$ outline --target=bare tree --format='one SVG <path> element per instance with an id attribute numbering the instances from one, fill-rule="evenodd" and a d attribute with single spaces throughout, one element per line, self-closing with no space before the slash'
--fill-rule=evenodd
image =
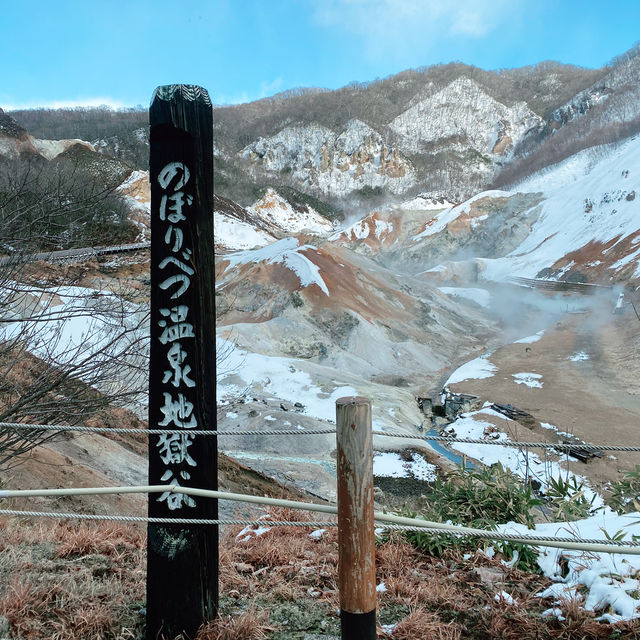
<path id="1" fill-rule="evenodd" d="M 93 164 L 90 158 L 80 162 L 73 158 L 53 165 L 37 160 L 4 164 L 0 173 L 0 248 L 16 259 L 5 260 L 0 269 L 0 424 L 0 469 L 21 461 L 21 455 L 49 439 L 56 432 L 16 429 L 6 423 L 74 425 L 101 414 L 114 404 L 137 409 L 146 386 L 148 347 L 148 310 L 128 302 L 121 291 L 102 292 L 71 286 L 48 286 L 45 266 L 38 270 L 29 264 L 28 254 L 33 251 L 79 246 L 94 238 L 99 230 L 111 229 L 111 245 L 129 233 L 128 221 L 121 214 L 113 189 L 122 178 L 119 174 L 99 175 L 106 168 Z"/>

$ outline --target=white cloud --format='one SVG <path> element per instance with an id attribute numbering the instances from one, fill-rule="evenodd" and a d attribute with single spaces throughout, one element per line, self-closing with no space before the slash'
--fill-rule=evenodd
<path id="1" fill-rule="evenodd" d="M 511 17 L 523 9 L 523 3 L 509 0 L 316 0 L 315 21 L 322 26 L 341 29 L 361 38 L 366 52 L 374 57 L 394 57 L 410 52 L 436 51 L 439 45 L 446 40 L 451 44 L 453 39 L 479 39 L 487 36 L 509 21 Z"/>
<path id="2" fill-rule="evenodd" d="M 128 107 L 134 105 L 128 105 L 121 101 L 110 98 L 102 97 L 94 98 L 83 98 L 71 100 L 44 100 L 40 101 L 36 100 L 28 102 L 1 103 L 0 107 L 6 111 L 43 108 L 44 109 L 56 109 L 82 107 L 92 107 L 107 106 L 113 109 L 118 109 Z"/>

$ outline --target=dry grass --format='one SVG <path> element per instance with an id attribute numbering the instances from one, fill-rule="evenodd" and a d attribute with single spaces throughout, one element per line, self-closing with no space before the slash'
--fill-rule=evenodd
<path id="1" fill-rule="evenodd" d="M 90 554 L 100 554 L 112 558 L 118 558 L 123 555 L 139 552 L 145 548 L 146 542 L 146 536 L 142 529 L 118 524 L 107 523 L 99 525 L 99 535 L 96 535 L 96 527 L 82 523 L 78 526 L 70 527 L 63 525 L 58 525 L 54 531 L 54 535 L 59 541 L 56 552 L 58 557 L 62 558 Z"/>
<path id="2" fill-rule="evenodd" d="M 107 524 L 73 525 L 66 523 L 25 527 L 19 520 L 5 520 L 0 528 L 0 584 L 8 584 L 0 593 L 0 614 L 8 618 L 13 634 L 27 640 L 43 638 L 50 640 L 129 640 L 136 637 L 136 627 L 141 628 L 142 619 L 137 612 L 145 593 L 144 536 L 140 530 L 130 527 Z"/>
<path id="3" fill-rule="evenodd" d="M 461 628 L 457 624 L 453 623 L 443 624 L 441 620 L 435 615 L 421 608 L 413 608 L 409 614 L 394 627 L 392 634 L 393 638 L 399 640 L 415 640 L 419 639 L 440 640 L 459 640 L 463 637 Z"/>
<path id="4" fill-rule="evenodd" d="M 109 524 L 85 524 L 27 525 L 16 519 L 0 519 L 0 613 L 9 619 L 13 636 L 29 640 L 137 640 L 142 637 L 145 619 L 137 613 L 144 600 L 145 530 Z M 480 554 L 469 559 L 453 554 L 440 558 L 425 556 L 397 535 L 376 547 L 377 584 L 384 582 L 386 590 L 378 593 L 379 622 L 395 625 L 391 636 L 380 627 L 378 637 L 400 640 L 485 640 L 597 640 L 614 637 L 628 639 L 640 637 L 639 622 L 611 626 L 595 621 L 595 614 L 583 611 L 576 600 L 561 605 L 566 621 L 539 616 L 552 602 L 533 597 L 550 583 L 543 577 L 503 567 L 498 559 L 488 559 Z M 303 633 L 338 634 L 337 531 L 328 527 L 319 540 L 310 539 L 310 527 L 275 527 L 260 536 L 238 537 L 239 528 L 223 529 L 220 547 L 221 618 L 201 628 L 197 640 L 256 640 L 301 638 Z M 270 519 L 313 519 L 305 512 L 269 513 Z M 501 589 L 513 596 L 518 605 L 493 600 Z M 484 583 L 479 574 L 492 570 L 499 580 L 494 584 Z"/>
<path id="5" fill-rule="evenodd" d="M 269 616 L 267 612 L 263 611 L 258 611 L 253 608 L 251 608 L 237 616 L 222 616 L 217 620 L 209 623 L 201 628 L 198 633 L 196 640 L 264 640 L 268 638 L 268 633 L 276 630 L 269 623 Z"/>

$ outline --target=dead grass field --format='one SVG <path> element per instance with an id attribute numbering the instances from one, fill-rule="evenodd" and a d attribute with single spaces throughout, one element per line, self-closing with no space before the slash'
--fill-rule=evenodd
<path id="1" fill-rule="evenodd" d="M 8 618 L 12 638 L 66 640 L 130 640 L 144 637 L 145 534 L 142 528 L 107 524 L 37 523 L 5 518 L 0 521 L 0 614 Z M 378 544 L 376 555 L 377 583 L 385 586 L 378 593 L 378 637 L 400 640 L 429 640 L 496 639 L 510 640 L 636 638 L 640 636 L 640 621 L 611 625 L 595 621 L 596 614 L 582 611 L 574 601 L 558 604 L 566 620 L 540 616 L 553 602 L 534 597 L 549 584 L 549 579 L 510 568 L 501 563 L 499 555 L 491 559 L 478 552 L 465 560 L 459 553 L 437 558 L 421 553 L 399 536 Z M 239 527 L 224 530 L 221 542 L 220 572 L 221 596 L 220 619 L 202 628 L 197 640 L 284 640 L 339 637 L 337 574 L 337 538 L 335 529 L 327 528 L 318 540 L 309 538 L 310 528 L 274 528 L 257 537 L 252 531 L 238 538 Z M 277 509 L 269 515 L 276 519 L 308 519 L 310 514 Z M 496 594 L 507 592 L 515 604 Z"/>

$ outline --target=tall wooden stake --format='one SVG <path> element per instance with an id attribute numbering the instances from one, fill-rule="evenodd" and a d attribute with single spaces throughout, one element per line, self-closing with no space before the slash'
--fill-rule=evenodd
<path id="1" fill-rule="evenodd" d="M 374 529 L 373 470 L 373 444 L 370 400 L 362 397 L 347 397 L 336 400 L 337 449 L 339 577 L 339 588 L 342 640 L 374 640 L 376 636 L 375 546 Z"/>
<path id="2" fill-rule="evenodd" d="M 197 86 L 173 85 L 157 88 L 150 109 L 151 259 L 151 334 L 149 389 L 149 429 L 176 429 L 177 434 L 149 437 L 149 484 L 168 484 L 217 489 L 217 444 L 215 436 L 191 436 L 190 429 L 216 429 L 215 298 L 213 232 L 213 153 L 212 106 L 207 91 Z M 218 528 L 208 525 L 148 524 L 147 592 L 147 640 L 194 638 L 199 626 L 217 615 L 218 599 Z M 149 497 L 149 516 L 217 519 L 218 507 L 216 500 L 167 493 Z"/>

